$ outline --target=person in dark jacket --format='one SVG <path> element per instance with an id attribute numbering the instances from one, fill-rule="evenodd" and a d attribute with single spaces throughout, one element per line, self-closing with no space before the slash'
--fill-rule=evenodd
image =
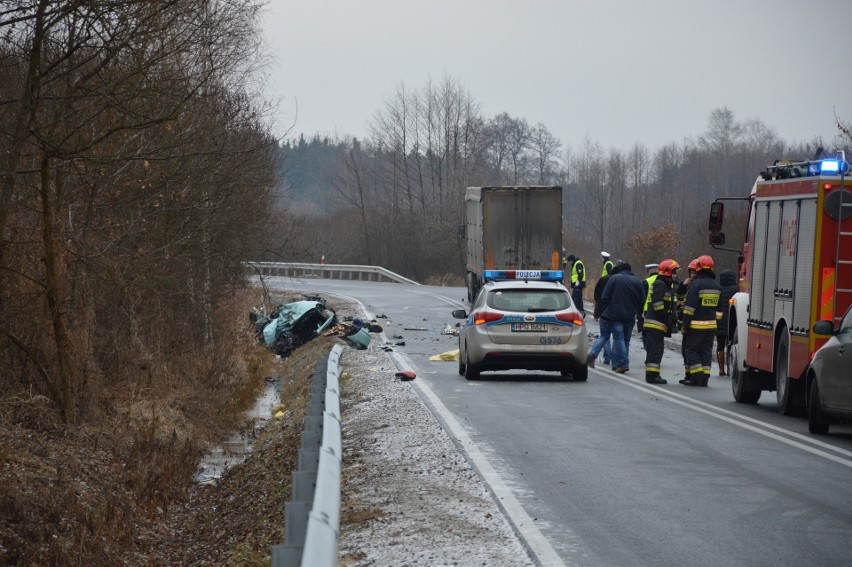
<path id="1" fill-rule="evenodd" d="M 602 309 L 602 297 L 606 284 L 610 277 L 622 269 L 623 262 L 619 261 L 612 267 L 608 273 L 600 278 L 596 284 L 593 292 L 594 304 L 593 316 L 595 321 L 600 321 Z M 607 322 L 599 324 L 600 334 L 595 343 L 602 343 L 595 352 L 600 352 L 601 348 L 603 349 L 604 364 L 610 364 L 612 352 L 611 339 L 611 332 Z"/>
<path id="2" fill-rule="evenodd" d="M 714 337 L 718 321 L 722 314 L 718 310 L 721 287 L 715 280 L 712 257 L 703 254 L 698 259 L 697 273 L 687 292 L 684 304 L 682 333 L 684 338 L 687 367 L 687 377 L 679 383 L 691 386 L 707 386 L 709 381 Z"/>
<path id="3" fill-rule="evenodd" d="M 624 263 L 618 273 L 611 275 L 604 289 L 601 302 L 602 303 L 601 320 L 607 321 L 612 334 L 612 366 L 617 373 L 622 374 L 629 370 L 629 341 L 637 316 L 641 316 L 645 298 L 644 288 L 641 280 L 632 274 L 630 263 Z"/>
<path id="4" fill-rule="evenodd" d="M 719 369 L 719 376 L 726 376 L 730 375 L 730 368 L 726 368 L 727 355 L 728 329 L 729 307 L 729 301 L 738 290 L 736 279 L 736 273 L 732 270 L 722 270 L 719 275 L 719 281 L 721 288 L 721 293 L 719 301 L 719 308 L 722 312 L 722 316 L 717 325 L 716 334 L 717 347 L 716 348 L 716 356 Z"/>

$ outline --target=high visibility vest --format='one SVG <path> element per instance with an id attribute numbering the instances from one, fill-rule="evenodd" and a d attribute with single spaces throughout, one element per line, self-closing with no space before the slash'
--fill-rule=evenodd
<path id="1" fill-rule="evenodd" d="M 643 315 L 647 311 L 651 298 L 652 292 L 652 288 L 655 280 L 656 280 L 658 276 L 657 272 L 646 278 L 646 280 L 648 289 L 644 306 L 643 311 Z"/>
<path id="2" fill-rule="evenodd" d="M 610 260 L 606 260 L 603 265 L 601 276 L 602 277 L 609 274 L 613 266 L 613 262 Z"/>
<path id="3" fill-rule="evenodd" d="M 586 274 L 584 264 L 580 260 L 576 260 L 573 264 L 571 278 L 571 283 L 573 287 L 579 283 L 584 285 L 586 281 Z M 584 269 L 581 270 L 582 276 L 578 276 L 578 266 L 580 266 Z"/>

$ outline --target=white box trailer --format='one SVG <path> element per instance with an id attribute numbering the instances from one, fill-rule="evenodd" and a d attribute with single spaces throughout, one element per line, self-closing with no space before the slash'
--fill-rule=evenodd
<path id="1" fill-rule="evenodd" d="M 465 194 L 466 222 L 464 233 L 467 239 L 467 267 L 466 280 L 469 301 L 473 301 L 484 282 L 485 270 L 561 270 L 562 244 L 562 186 L 533 186 L 512 186 L 468 187 Z"/>

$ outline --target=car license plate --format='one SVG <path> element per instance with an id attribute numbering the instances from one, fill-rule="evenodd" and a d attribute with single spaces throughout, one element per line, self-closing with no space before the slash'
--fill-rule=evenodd
<path id="1" fill-rule="evenodd" d="M 512 323 L 511 330 L 514 332 L 547 332 L 547 323 L 533 323 L 519 322 L 517 323 Z"/>

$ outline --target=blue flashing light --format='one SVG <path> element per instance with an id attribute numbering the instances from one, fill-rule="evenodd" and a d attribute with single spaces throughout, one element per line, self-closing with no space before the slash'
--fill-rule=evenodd
<path id="1" fill-rule="evenodd" d="M 839 160 L 829 159 L 825 159 L 820 162 L 820 172 L 828 174 L 836 174 L 840 172 L 841 165 Z"/>
<path id="2" fill-rule="evenodd" d="M 563 270 L 485 270 L 484 277 L 485 281 L 504 280 L 532 280 L 555 281 L 562 281 L 564 274 Z"/>

